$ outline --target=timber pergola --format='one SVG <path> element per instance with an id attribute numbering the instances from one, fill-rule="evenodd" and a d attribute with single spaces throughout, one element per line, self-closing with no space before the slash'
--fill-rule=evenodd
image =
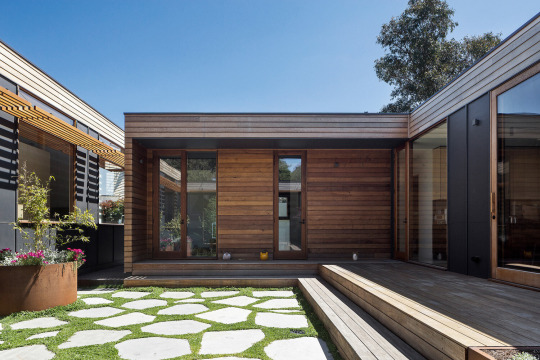
<path id="1" fill-rule="evenodd" d="M 0 86 L 0 110 L 10 114 L 23 121 L 35 127 L 74 145 L 82 147 L 93 152 L 104 160 L 124 169 L 124 155 L 121 151 L 114 149 L 110 146 L 89 135 L 40 108 L 32 104 L 19 96 Z"/>

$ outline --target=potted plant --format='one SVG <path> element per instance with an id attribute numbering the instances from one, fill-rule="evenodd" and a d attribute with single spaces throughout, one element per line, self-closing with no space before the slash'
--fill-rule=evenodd
<path id="1" fill-rule="evenodd" d="M 35 173 L 29 173 L 24 165 L 19 176 L 18 196 L 19 204 L 23 207 L 24 219 L 20 218 L 14 224 L 14 229 L 19 231 L 25 242 L 26 249 L 14 252 L 10 249 L 3 249 L 0 253 L 0 288 L 5 289 L 0 297 L 0 316 L 20 311 L 35 311 L 72 303 L 77 300 L 77 269 L 85 262 L 83 250 L 77 249 L 57 250 L 55 246 L 77 241 L 89 242 L 89 238 L 84 234 L 84 228 L 97 228 L 93 216 L 88 210 L 83 212 L 77 208 L 66 216 L 60 216 L 56 214 L 52 221 L 48 204 L 50 189 L 50 182 L 55 179 L 51 177 L 43 183 Z"/>

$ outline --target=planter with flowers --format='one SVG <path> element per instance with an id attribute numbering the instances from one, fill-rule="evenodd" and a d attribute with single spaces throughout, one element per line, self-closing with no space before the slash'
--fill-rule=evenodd
<path id="1" fill-rule="evenodd" d="M 72 303 L 77 300 L 77 270 L 85 261 L 83 252 L 79 249 L 56 250 L 55 246 L 77 241 L 90 241 L 84 233 L 84 228 L 97 228 L 92 214 L 87 211 L 83 212 L 76 208 L 72 213 L 64 216 L 55 215 L 53 221 L 50 216 L 50 210 L 47 204 L 50 190 L 50 183 L 54 178 L 50 178 L 44 184 L 35 173 L 28 173 L 24 166 L 19 177 L 19 204 L 23 206 L 24 219 L 20 219 L 14 224 L 14 229 L 18 230 L 25 241 L 26 250 L 13 251 L 9 249 L 0 250 L 0 288 L 2 292 L 0 299 L 0 316 L 20 311 L 35 311 Z"/>

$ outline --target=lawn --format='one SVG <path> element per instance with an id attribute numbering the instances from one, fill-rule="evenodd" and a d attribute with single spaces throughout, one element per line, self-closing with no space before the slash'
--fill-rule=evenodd
<path id="1" fill-rule="evenodd" d="M 101 288 L 98 294 L 80 292 L 80 298 L 73 304 L 38 312 L 23 312 L 0 318 L 1 329 L 0 338 L 0 359 L 7 354 L 3 350 L 32 345 L 45 345 L 47 350 L 57 355 L 53 359 L 118 359 L 125 358 L 140 359 L 153 358 L 148 353 L 144 356 L 144 351 L 151 351 L 152 346 L 147 346 L 139 356 L 133 354 L 120 356 L 116 344 L 125 351 L 133 350 L 132 342 L 120 344 L 132 339 L 151 338 L 186 339 L 181 341 L 165 340 L 174 343 L 155 347 L 162 349 L 168 346 L 178 349 L 177 343 L 184 343 L 187 355 L 172 357 L 178 359 L 208 359 L 228 356 L 257 359 L 285 359 L 283 341 L 271 345 L 274 341 L 310 337 L 324 341 L 334 359 L 341 359 L 326 330 L 305 299 L 297 288 L 262 289 L 248 288 L 182 288 L 170 289 L 150 287 L 146 288 L 129 288 L 114 290 Z M 111 337 L 106 339 L 104 344 L 81 346 L 65 348 L 68 341 L 75 333 L 87 330 L 109 330 Z M 46 328 L 19 329 L 16 323 L 45 317 L 51 317 L 67 323 Z M 77 311 L 97 308 L 106 308 L 118 314 L 92 318 L 73 316 L 86 314 Z M 112 326 L 107 321 L 118 317 L 134 323 L 139 317 L 143 323 Z M 244 343 L 240 351 L 226 349 L 236 341 L 226 334 L 240 337 L 239 341 Z M 173 324 L 183 324 L 190 334 L 176 335 Z M 59 330 L 54 336 L 27 340 L 30 336 Z M 279 293 L 260 294 L 256 291 L 287 291 L 290 296 L 274 296 Z M 105 299 L 107 303 L 91 305 L 84 302 L 91 298 Z M 156 334 L 155 327 L 143 328 L 161 322 L 170 322 Z M 256 335 L 252 346 L 243 334 Z M 208 347 L 203 349 L 204 355 L 200 354 L 204 333 Z M 90 333 L 84 341 L 95 342 L 94 333 Z M 141 298 L 124 298 L 117 295 L 129 296 L 138 294 Z M 225 331 L 250 330 L 238 333 L 218 333 Z M 293 342 L 314 341 L 313 339 L 302 339 Z M 238 292 L 229 294 L 217 293 L 221 291 Z M 226 309 L 213 315 L 213 310 Z M 291 359 L 299 357 L 291 352 Z M 178 311 L 183 314 L 165 314 Z M 301 350 L 297 346 L 292 352 Z M 114 338 L 115 333 L 121 338 Z M 295 305 L 297 299 L 299 307 Z M 220 295 L 215 297 L 205 296 Z"/>

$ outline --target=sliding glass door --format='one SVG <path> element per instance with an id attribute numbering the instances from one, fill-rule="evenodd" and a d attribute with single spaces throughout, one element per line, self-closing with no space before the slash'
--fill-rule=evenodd
<path id="1" fill-rule="evenodd" d="M 169 151 L 156 151 L 154 158 L 154 186 L 153 190 L 154 214 L 153 218 L 154 240 L 153 252 L 155 258 L 216 258 L 217 228 L 216 205 L 216 152 L 201 152 Z"/>

